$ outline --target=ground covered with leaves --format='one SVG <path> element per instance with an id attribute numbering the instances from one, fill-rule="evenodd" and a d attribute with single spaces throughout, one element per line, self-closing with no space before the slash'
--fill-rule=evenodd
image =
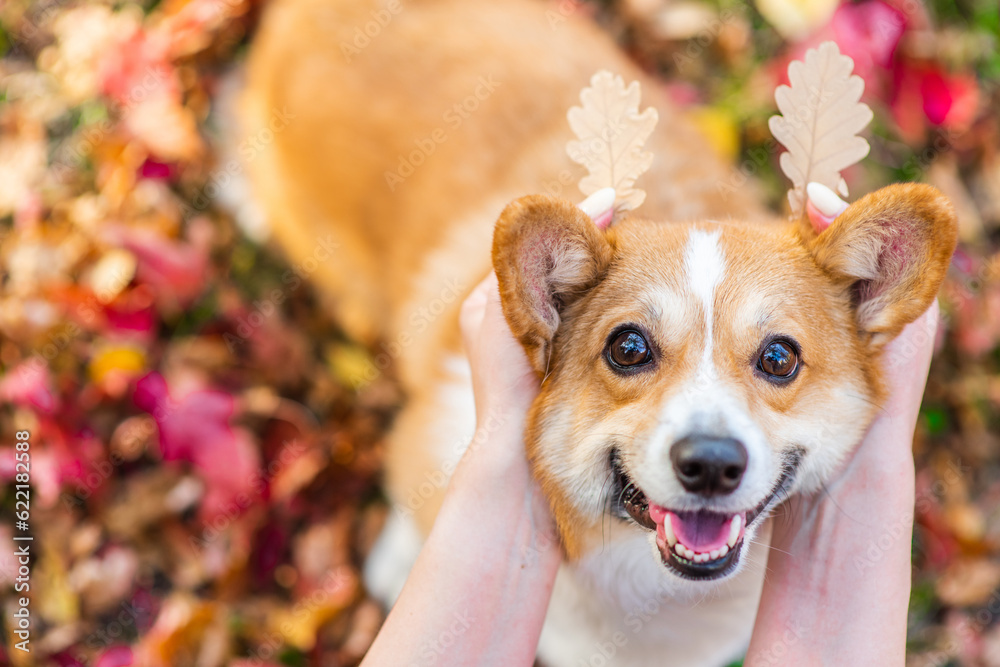
<path id="1" fill-rule="evenodd" d="M 386 514 L 378 485 L 384 437 L 401 397 L 390 370 L 380 371 L 370 351 L 344 339 L 304 278 L 309 271 L 284 259 L 258 227 L 238 227 L 221 199 L 235 173 L 224 168 L 216 152 L 227 73 L 239 65 L 264 6 L 247 0 L 76 2 L 8 0 L 0 6 L 0 521 L 0 660 L 14 665 L 260 667 L 357 664 L 371 642 L 384 614 L 362 589 L 358 570 Z M 743 175 L 762 182 L 777 210 L 785 191 L 767 124 L 787 63 L 824 39 L 835 39 L 867 83 L 866 102 L 875 110 L 871 156 L 846 175 L 854 196 L 895 180 L 922 180 L 941 187 L 960 210 L 961 242 L 942 295 L 944 319 L 914 447 L 918 470 L 909 643 L 911 665 L 1000 665 L 1000 114 L 1000 19 L 991 0 L 762 1 L 757 3 L 637 0 L 597 3 L 563 0 L 547 4 L 553 23 L 573 14 L 592 15 L 642 66 L 662 76 L 663 85 Z M 13 537 L 31 536 L 31 654 L 16 650 L 19 572 Z M 18 431 L 30 432 L 30 511 L 26 528 L 17 524 L 15 442 Z M 241 145 L 252 150 L 267 137 L 244 137 Z"/>

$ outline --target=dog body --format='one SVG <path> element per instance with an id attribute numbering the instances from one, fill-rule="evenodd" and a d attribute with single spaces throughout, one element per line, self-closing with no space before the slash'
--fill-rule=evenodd
<path id="1" fill-rule="evenodd" d="M 448 476 L 476 434 L 469 368 L 462 355 L 456 316 L 462 299 L 491 269 L 490 245 L 507 319 L 544 382 L 525 433 L 529 459 L 552 505 L 566 552 L 538 652 L 545 665 L 719 665 L 737 655 L 749 639 L 766 565 L 767 513 L 788 492 L 817 489 L 860 440 L 882 396 L 877 361 L 881 347 L 933 300 L 955 241 L 954 221 L 947 203 L 928 188 L 895 186 L 859 201 L 820 237 L 768 222 L 750 186 L 732 174 L 646 77 L 584 18 L 529 0 L 479 4 L 449 0 L 395 3 L 275 0 L 253 46 L 241 108 L 244 132 L 254 133 L 278 113 L 290 121 L 246 166 L 276 235 L 293 258 L 309 257 L 321 242 L 339 251 L 314 272 L 350 335 L 381 348 L 379 358 L 395 362 L 408 399 L 391 435 L 386 480 L 395 509 L 368 568 L 368 582 L 388 602 L 397 592 L 441 503 Z M 656 161 L 639 183 L 649 193 L 640 213 L 601 231 L 572 204 L 581 172 L 564 153 L 570 132 L 565 114 L 599 68 L 643 82 L 644 103 L 658 108 L 661 122 L 646 146 Z"/>

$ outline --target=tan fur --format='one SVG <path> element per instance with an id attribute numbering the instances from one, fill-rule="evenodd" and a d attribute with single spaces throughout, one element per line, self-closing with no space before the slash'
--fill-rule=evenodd
<path id="1" fill-rule="evenodd" d="M 882 398 L 877 352 L 933 301 L 955 244 L 955 215 L 936 191 L 925 186 L 893 186 L 863 198 L 815 239 L 790 225 L 766 223 L 753 188 L 721 164 L 647 77 L 624 58 L 607 36 L 581 18 L 532 0 L 490 3 L 437 0 L 405 1 L 362 49 L 343 51 L 384 4 L 366 0 L 276 0 L 270 4 L 251 54 L 242 108 L 243 131 L 252 136 L 277 111 L 291 119 L 264 149 L 249 157 L 248 172 L 280 242 L 295 261 L 310 257 L 319 240 L 330 235 L 340 251 L 313 274 L 349 332 L 397 364 L 408 399 L 390 439 L 387 485 L 396 509 L 428 532 L 441 502 L 447 475 L 472 435 L 471 386 L 461 363 L 457 318 L 460 300 L 490 269 L 490 242 L 506 318 L 544 381 L 524 438 L 533 469 L 552 505 L 568 556 L 590 564 L 563 576 L 557 589 L 595 597 L 600 577 L 625 577 L 627 573 L 589 571 L 614 544 L 626 544 L 626 561 L 662 574 L 663 566 L 635 545 L 648 534 L 634 524 L 608 518 L 609 451 L 615 446 L 634 481 L 664 506 L 679 496 L 664 453 L 679 426 L 671 409 L 718 399 L 721 412 L 708 428 L 742 428 L 756 443 L 757 483 L 731 502 L 754 502 L 773 484 L 780 455 L 794 447 L 806 452 L 796 489 L 814 489 L 831 475 L 861 437 Z M 574 205 L 580 171 L 564 153 L 570 132 L 564 115 L 597 69 L 609 69 L 643 85 L 644 103 L 658 108 L 661 121 L 646 147 L 656 156 L 652 168 L 637 184 L 649 193 L 639 215 L 598 231 Z M 609 333 L 627 322 L 643 329 L 654 349 L 656 365 L 629 377 L 613 372 L 603 356 Z M 793 337 L 802 348 L 801 369 L 793 383 L 779 387 L 763 379 L 753 365 L 763 340 L 774 333 Z M 710 302 L 702 302 L 684 259 L 695 238 L 708 239 L 724 266 Z M 663 653 L 654 638 L 665 627 L 651 627 L 648 650 L 637 644 L 618 656 L 618 664 L 661 664 Z M 723 660 L 750 630 L 742 611 L 728 643 L 676 654 Z M 622 608 L 596 597 L 585 607 L 607 615 L 580 629 L 580 641 L 620 620 Z M 578 664 L 568 645 L 542 635 L 553 664 Z M 581 608 L 568 598 L 552 605 L 556 611 Z M 731 591 L 759 591 L 759 584 L 735 583 Z M 754 599 L 734 600 L 732 608 L 754 609 Z M 419 161 L 401 180 L 400 164 Z M 455 104 L 476 107 L 456 117 Z M 565 577 L 592 577 L 571 585 Z"/>
<path id="2" fill-rule="evenodd" d="M 811 248 L 818 264 L 832 276 L 863 295 L 871 296 L 858 313 L 858 326 L 871 340 L 872 347 L 877 348 L 897 335 L 904 325 L 917 318 L 936 295 L 957 242 L 954 207 L 939 191 L 930 186 L 918 184 L 897 184 L 867 195 L 848 208 L 827 231 L 811 242 Z"/>
<path id="3" fill-rule="evenodd" d="M 596 70 L 605 68 L 643 82 L 644 103 L 657 107 L 662 121 L 647 144 L 656 157 L 650 170 L 638 183 L 649 191 L 643 211 L 676 220 L 739 215 L 762 217 L 763 211 L 750 187 L 719 197 L 720 184 L 742 183 L 747 179 L 724 167 L 704 140 L 673 109 L 654 83 L 622 55 L 608 37 L 580 16 L 558 14 L 554 26 L 544 4 L 528 0 L 480 3 L 451 0 L 406 2 L 368 46 L 348 60 L 343 51 L 383 4 L 370 0 L 276 0 L 270 3 L 253 42 L 241 104 L 242 134 L 257 137 L 277 111 L 291 118 L 286 127 L 246 162 L 255 197 L 264 206 L 277 239 L 294 260 L 310 257 L 321 239 L 330 235 L 341 251 L 331 260 L 320 264 L 311 278 L 323 287 L 347 331 L 362 342 L 375 343 L 393 359 L 406 389 L 419 394 L 441 376 L 441 355 L 462 353 L 456 326 L 458 298 L 452 298 L 446 313 L 424 318 L 423 311 L 456 285 L 463 296 L 489 271 L 493 223 L 507 202 L 534 191 L 574 197 L 581 169 L 564 154 L 571 135 L 565 115 Z M 390 447 L 389 478 L 400 498 L 423 482 L 427 467 L 414 461 L 410 436 L 398 447 Z M 385 177 L 439 128 L 447 137 L 405 181 L 391 189 Z M 484 75 L 501 84 L 454 128 L 443 116 L 475 92 Z M 439 498 L 422 506 L 416 518 L 425 529 L 431 525 Z"/>
<path id="4" fill-rule="evenodd" d="M 718 185 L 734 181 L 705 143 L 672 109 L 655 84 L 624 58 L 609 39 L 588 22 L 572 15 L 552 26 L 543 4 L 527 0 L 492 3 L 416 1 L 403 3 L 403 8 L 349 63 L 342 51 L 382 4 L 369 1 L 279 0 L 270 4 L 251 54 L 243 106 L 247 134 L 263 127 L 274 110 L 285 110 L 293 119 L 249 165 L 258 195 L 273 218 L 275 233 L 294 256 L 307 256 L 318 236 L 334 233 L 344 252 L 337 260 L 321 267 L 315 278 L 336 295 L 339 312 L 355 336 L 369 340 L 392 333 L 383 313 L 401 308 L 414 292 L 413 279 L 431 249 L 440 247 L 463 216 L 478 213 L 490 194 L 511 192 L 511 197 L 542 191 L 574 197 L 581 170 L 564 153 L 570 135 L 566 114 L 593 73 L 602 67 L 643 82 L 644 103 L 659 108 L 662 120 L 648 146 L 658 158 L 642 180 L 650 194 L 644 209 L 677 219 L 724 216 L 737 211 L 759 216 L 759 205 L 741 191 L 719 200 Z M 408 178 L 391 189 L 385 177 L 438 129 L 447 137 Z M 499 84 L 457 127 L 450 109 L 475 93 L 484 77 Z M 482 276 L 488 269 L 488 254 L 467 258 L 477 266 L 468 273 Z M 480 224 L 486 249 L 499 206 Z M 702 155 L 695 165 L 685 158 L 690 154 Z"/>
<path id="5" fill-rule="evenodd" d="M 551 347 L 541 394 L 530 415 L 527 445 L 535 470 L 553 504 L 568 554 L 575 557 L 599 541 L 605 498 L 588 505 L 568 490 L 580 482 L 575 473 L 565 473 L 564 461 L 580 454 L 580 434 L 606 429 L 609 433 L 588 461 L 598 471 L 613 443 L 632 461 L 641 461 L 663 401 L 693 379 L 706 337 L 697 306 L 683 281 L 680 258 L 690 229 L 719 229 L 722 252 L 731 260 L 716 296 L 714 358 L 723 375 L 720 380 L 741 397 L 777 452 L 792 445 L 812 449 L 817 443 L 791 441 L 784 435 L 793 419 L 832 431 L 836 424 L 822 422 L 833 414 L 848 438 L 838 444 L 831 439 L 832 461 L 812 474 L 813 483 L 824 479 L 856 443 L 883 397 L 877 355 L 880 346 L 928 308 L 936 294 L 954 248 L 957 228 L 951 206 L 930 186 L 892 186 L 863 198 L 814 241 L 804 242 L 795 226 L 706 223 L 668 226 L 634 218 L 612 225 L 603 244 L 591 234 L 585 245 L 570 203 L 561 205 L 568 218 L 561 226 L 550 218 L 560 209 L 556 202 L 545 201 L 545 215 L 512 206 L 498 222 L 493 261 L 508 284 L 515 281 L 532 228 L 549 249 L 562 245 L 550 235 L 561 228 L 568 242 L 596 249 L 594 266 L 608 269 L 588 272 L 573 300 L 564 304 L 559 331 L 539 343 L 537 319 L 531 307 L 550 308 L 510 286 L 500 293 L 514 333 L 528 337 L 528 351 Z M 608 334 L 624 322 L 639 325 L 651 334 L 659 358 L 657 371 L 625 379 L 610 370 L 601 353 Z M 792 336 L 802 347 L 801 369 L 795 382 L 777 387 L 752 372 L 759 346 L 769 332 Z M 858 302 L 850 287 L 859 279 L 882 280 L 876 257 L 897 233 L 908 235 L 906 269 L 883 281 L 883 291 L 873 301 Z M 669 294 L 679 311 L 667 314 L 642 305 L 636 294 L 640 289 Z M 522 270 L 521 282 L 536 281 L 534 262 Z M 562 254 L 553 252 L 547 267 L 557 271 Z M 838 386 L 849 387 L 851 395 L 838 397 L 832 392 Z M 599 475 L 587 481 L 600 488 Z"/>
<path id="6" fill-rule="evenodd" d="M 559 326 L 560 312 L 597 283 L 603 277 L 611 258 L 611 247 L 590 218 L 570 202 L 547 196 L 534 195 L 519 199 L 504 209 L 497 224 L 493 245 L 493 258 L 506 318 L 515 336 L 524 347 L 535 369 L 544 376 L 549 360 L 550 344 Z"/>

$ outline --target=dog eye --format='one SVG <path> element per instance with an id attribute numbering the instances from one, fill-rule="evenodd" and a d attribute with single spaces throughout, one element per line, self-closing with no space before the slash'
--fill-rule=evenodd
<path id="1" fill-rule="evenodd" d="M 757 365 L 760 370 L 770 376 L 777 378 L 791 378 L 798 369 L 798 356 L 792 345 L 784 341 L 774 341 L 767 345 L 760 356 Z"/>
<path id="2" fill-rule="evenodd" d="M 608 358 L 614 364 L 621 367 L 628 367 L 637 366 L 649 362 L 652 357 L 648 344 L 644 337 L 636 331 L 629 330 L 619 333 L 611 343 L 608 349 Z"/>

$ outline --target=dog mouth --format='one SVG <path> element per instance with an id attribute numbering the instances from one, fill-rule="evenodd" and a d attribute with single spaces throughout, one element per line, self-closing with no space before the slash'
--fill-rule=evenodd
<path id="1" fill-rule="evenodd" d="M 776 505 L 791 489 L 801 458 L 801 451 L 795 450 L 786 459 L 782 466 L 782 472 L 769 494 L 754 508 L 742 512 L 726 513 L 705 509 L 689 511 L 674 510 L 649 502 L 645 493 L 635 484 L 624 470 L 617 451 L 612 452 L 612 463 L 620 509 L 637 524 L 656 533 L 656 542 L 663 564 L 684 579 L 709 580 L 723 577 L 731 573 L 737 567 L 744 542 L 745 530 Z"/>

